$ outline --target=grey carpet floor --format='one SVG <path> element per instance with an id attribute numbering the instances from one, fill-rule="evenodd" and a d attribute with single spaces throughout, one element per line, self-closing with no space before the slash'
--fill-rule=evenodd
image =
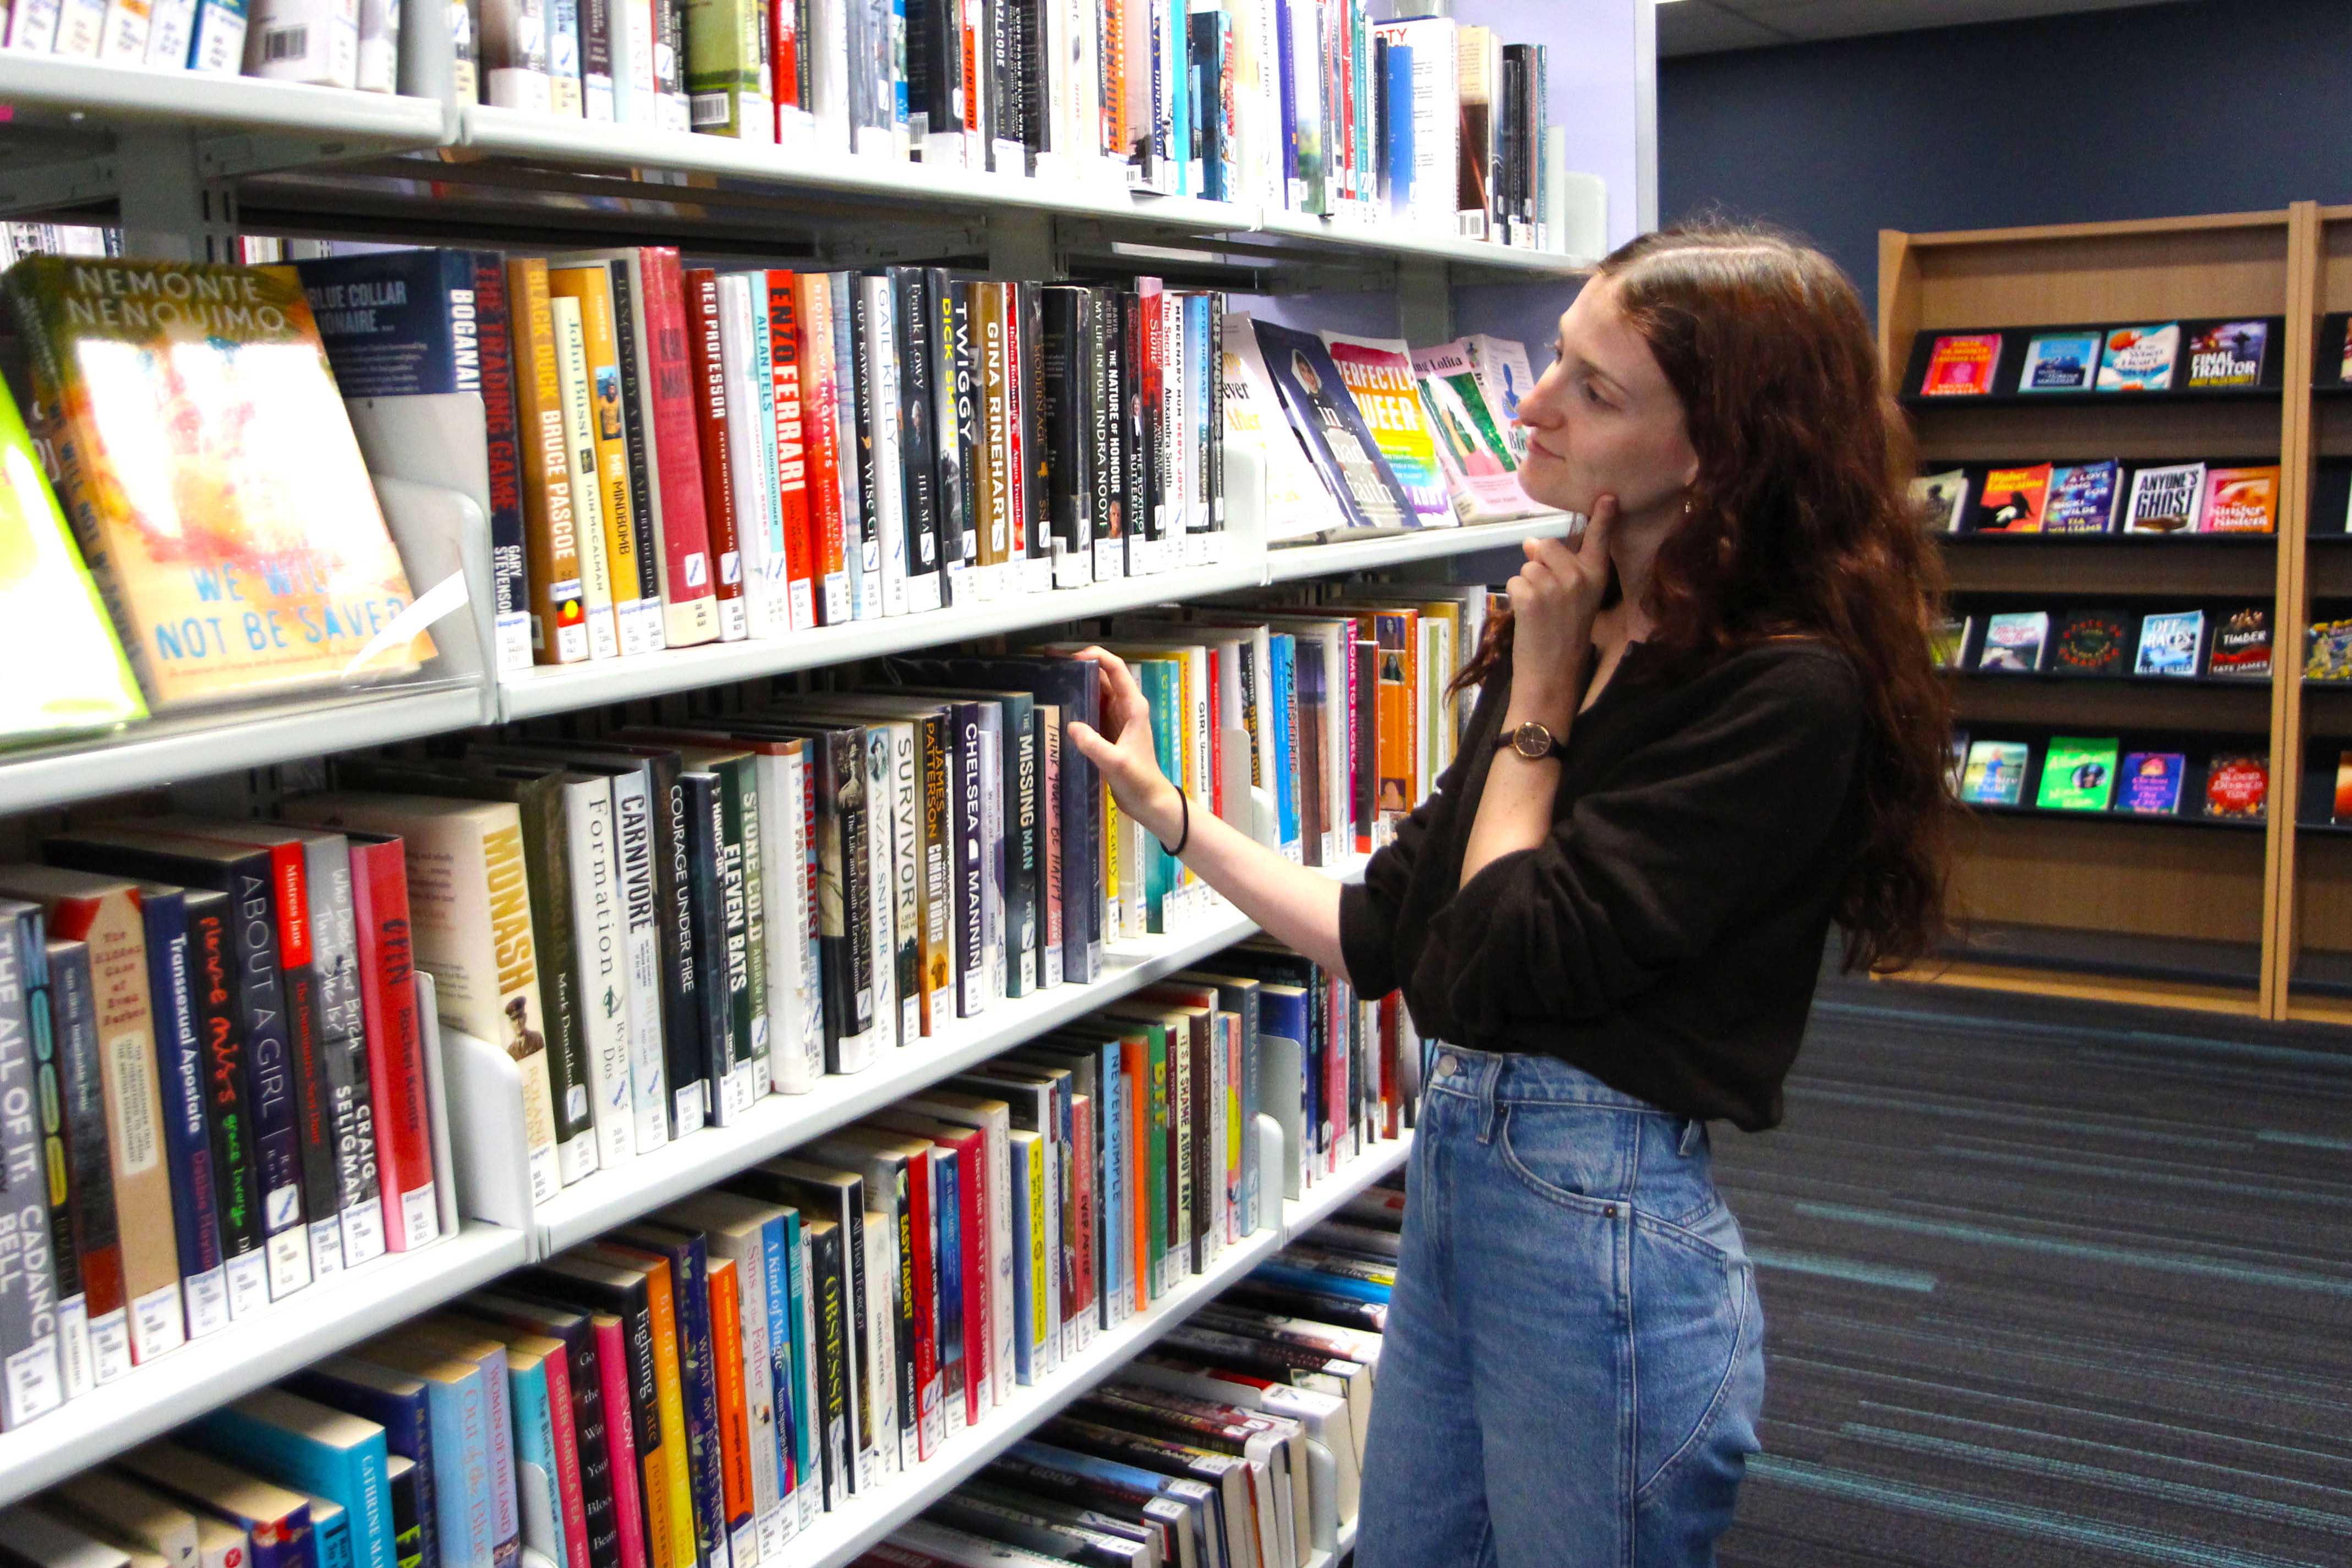
<path id="1" fill-rule="evenodd" d="M 2330 1033 L 2208 1023 L 2190 1014 L 2081 1009 L 1837 981 L 1824 985 L 1780 1129 L 1761 1136 L 1718 1134 L 1717 1175 L 1760 1267 L 1769 1371 L 1764 1442 L 1720 1558 L 1726 1568 L 1843 1568 L 1863 1564 L 2171 1564 L 2235 1568 L 2352 1564 L 2352 1044 Z"/>

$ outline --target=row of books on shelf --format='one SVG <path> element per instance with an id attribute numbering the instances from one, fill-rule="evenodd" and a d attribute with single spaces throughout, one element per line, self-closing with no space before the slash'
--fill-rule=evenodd
<path id="1" fill-rule="evenodd" d="M 391 94 L 399 84 L 398 34 L 400 11 L 395 0 L 14 0 L 0 8 L 0 32 L 11 52 L 140 67 L 163 71 L 250 77 Z"/>
<path id="2" fill-rule="evenodd" d="M 2273 335 L 2283 324 L 2275 319 L 2148 323 L 2088 328 L 1992 330 L 1965 333 L 1921 332 L 1915 341 L 1913 369 L 1905 385 L 1915 395 L 1932 398 L 1979 397 L 1999 393 L 2034 394 L 2249 390 L 2263 384 Z"/>
<path id="3" fill-rule="evenodd" d="M 2078 608 L 2057 612 L 2041 610 L 1969 613 L 1939 622 L 1933 638 L 1936 660 L 1942 668 L 2011 674 L 2045 672 L 2079 676 L 2184 678 L 2203 676 L 2267 680 L 2273 672 L 2270 611 L 2257 604 L 2225 608 L 2142 612 L 2114 607 Z"/>
<path id="4" fill-rule="evenodd" d="M 1316 336 L 1230 312 L 1213 291 L 993 282 L 921 267 L 835 274 L 683 268 L 674 248 L 651 247 L 547 259 L 404 248 L 247 268 L 35 256 L 6 275 L 29 361 L 21 390 L 42 420 L 5 489 L 35 545 L 0 582 L 26 666 L 48 672 L 12 695 L 5 733 L 26 738 L 239 697 L 415 674 L 434 654 L 342 400 L 475 392 L 488 453 L 496 665 L 503 672 L 922 612 L 1209 559 L 1223 535 L 1226 443 L 1255 447 L 1276 537 L 1318 537 L 1331 525 L 1396 528 L 1528 514 L 1509 421 L 1531 377 L 1523 346 L 1480 338 L 1409 353 L 1403 342 Z M 57 465 L 54 498 L 32 464 L 36 450 Z"/>
<path id="5" fill-rule="evenodd" d="M 1956 534 L 2142 535 L 2271 534 L 2277 529 L 2282 471 L 2277 465 L 2227 465 L 2204 462 L 2156 464 L 2113 460 L 1958 466 L 1915 478 L 1910 494 L 1931 528 Z"/>
<path id="6" fill-rule="evenodd" d="M 2037 810 L 2065 812 L 2115 812 L 2155 816 L 2189 816 L 2258 821 L 2265 814 L 2269 770 L 2267 755 L 2240 747 L 2221 747 L 2196 760 L 2202 775 L 2192 771 L 2190 752 L 2156 748 L 2126 749 L 2117 738 L 2053 736 L 2044 742 L 2006 738 L 1975 738 L 1963 730 L 1951 742 L 1950 783 L 1965 805 L 2014 807 L 2027 804 L 2026 784 L 2039 757 L 2038 779 L 2030 803 Z"/>
<path id="7" fill-rule="evenodd" d="M 507 1050 L 521 1076 L 523 1124 L 507 1130 L 538 1200 L 710 1126 L 734 1125 L 771 1093 L 796 1094 L 941 1038 L 1011 998 L 1100 977 L 1107 944 L 1197 925 L 1215 908 L 1206 885 L 1118 810 L 1066 732 L 1096 717 L 1097 675 L 1066 642 L 1022 654 L 897 659 L 852 688 L 647 704 L 597 737 L 582 722 L 507 740 L 457 737 L 434 753 L 336 758 L 331 790 L 280 800 L 278 821 L 87 813 L 40 840 L 45 864 L 1 868 L 0 1011 L 0 1092 L 37 1094 L 43 1119 L 0 1126 L 0 1166 L 52 1174 L 47 1208 L 25 1214 L 26 1270 L 0 1281 L 0 1364 L 46 1366 L 0 1385 L 0 1425 L 14 1427 L 347 1268 L 432 1240 L 443 1222 L 412 966 L 435 982 L 438 1022 Z M 1374 844 L 1453 758 L 1463 712 L 1443 689 L 1486 612 L 1486 589 L 1390 595 L 1357 587 L 1340 602 L 1126 616 L 1099 628 L 1151 695 L 1160 758 L 1202 809 L 1240 822 L 1303 862 L 1328 867 Z M 1345 1010 L 1318 999 L 1304 1049 L 1318 1064 L 1346 1039 Z M 45 1361 L 30 1325 L 53 1314 L 65 1329 Z"/>
<path id="8" fill-rule="evenodd" d="M 1116 1376 L 990 1464 L 858 1562 L 860 1568 L 954 1568 L 999 1563 L 1019 1568 L 1073 1563 L 1160 1568 L 1197 1562 L 1302 1568 L 1318 1552 L 1335 1552 L 1360 1514 L 1363 1448 L 1399 1255 L 1404 1197 L 1401 1176 L 1368 1190 L 1133 1358 Z"/>
<path id="9" fill-rule="evenodd" d="M 734 1568 L 790 1561 L 797 1534 L 908 1485 L 958 1434 L 1009 1419 L 1025 1387 L 1048 1387 L 1101 1336 L 1142 1315 L 1280 1217 L 1281 1201 L 1408 1126 L 1410 1030 L 1394 1003 L 1368 1007 L 1307 961 L 1260 940 L 1087 1019 L 326 1359 L 43 1495 L 10 1516 L 9 1548 L 21 1550 L 23 1523 L 206 1568 L 237 1547 L 259 1568 L 495 1568 L 530 1549 L 556 1568 Z M 1211 1420 L 1193 1388 L 1147 1394 L 1148 1375 L 1086 1396 L 1037 1436 L 1165 1477 L 1184 1506 L 1137 1511 L 1240 1548 L 1233 1563 L 1295 1563 L 1300 1509 L 1314 1509 L 1303 1439 L 1351 1436 L 1363 1410 L 1352 1357 L 1296 1391 L 1263 1389 L 1237 1421 Z M 1387 1270 L 1311 1246 L 1252 1275 L 1241 1310 L 1265 1310 L 1263 1292 L 1354 1301 L 1359 1318 L 1386 1297 Z M 1351 1054 L 1319 1080 L 1298 1047 L 1308 991 L 1347 1014 Z M 1299 1171 L 1261 1169 L 1260 1105 L 1291 1126 L 1316 1126 L 1334 1155 L 1307 1154 Z M 1244 1359 L 1310 1361 L 1274 1347 Z"/>

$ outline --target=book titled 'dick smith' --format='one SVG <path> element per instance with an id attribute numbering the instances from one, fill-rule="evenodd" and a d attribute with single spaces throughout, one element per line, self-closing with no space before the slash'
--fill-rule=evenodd
<path id="1" fill-rule="evenodd" d="M 389 536 L 301 288 L 291 270 L 41 256 L 11 268 L 5 285 L 29 350 L 42 438 L 60 455 L 60 497 L 152 707 L 160 710 L 244 695 L 411 674 L 434 652 L 430 638 L 402 622 L 413 595 Z"/>

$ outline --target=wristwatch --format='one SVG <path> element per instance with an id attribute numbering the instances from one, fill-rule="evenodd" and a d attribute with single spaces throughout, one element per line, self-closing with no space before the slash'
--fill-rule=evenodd
<path id="1" fill-rule="evenodd" d="M 1497 751 L 1510 748 L 1528 760 L 1542 760 L 1561 756 L 1560 743 L 1549 728 L 1540 723 L 1529 720 L 1506 731 L 1497 737 L 1496 747 Z"/>

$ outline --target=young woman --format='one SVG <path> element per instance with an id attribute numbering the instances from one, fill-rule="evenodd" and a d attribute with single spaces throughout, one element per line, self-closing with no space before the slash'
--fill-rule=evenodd
<path id="1" fill-rule="evenodd" d="M 1555 361 L 1518 411 L 1531 441 L 1521 479 L 1533 498 L 1590 517 L 1578 542 L 1534 541 L 1465 681 L 1479 688 L 1468 742 L 1355 886 L 1294 865 L 1187 802 L 1154 765 L 1146 703 L 1118 660 L 1095 650 L 1106 694 L 1103 731 L 1076 735 L 1122 806 L 1259 924 L 1371 996 L 1400 987 L 1432 1054 L 1364 1473 L 1360 1568 L 1629 1568 L 1708 1563 L 1732 1511 L 1762 1402 L 1761 1312 L 1738 1228 L 1710 1181 L 1707 1122 L 1773 1126 L 1833 922 L 1848 965 L 1895 967 L 1925 952 L 1941 929 L 1948 713 L 1926 637 L 1940 589 L 1934 555 L 1906 499 L 1912 455 L 1854 289 L 1826 257 L 1764 230 L 1705 227 L 1647 235 L 1612 255 L 1560 319 Z"/>

